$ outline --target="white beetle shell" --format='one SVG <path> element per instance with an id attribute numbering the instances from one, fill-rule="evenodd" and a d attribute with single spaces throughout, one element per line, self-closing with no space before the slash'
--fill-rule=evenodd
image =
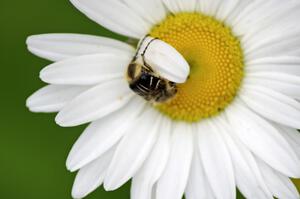
<path id="1" fill-rule="evenodd" d="M 148 36 L 141 40 L 139 45 L 139 49 L 137 53 L 137 59 L 143 58 L 146 63 L 157 73 L 162 77 L 170 81 L 177 83 L 183 83 L 186 81 L 190 71 L 189 65 L 182 55 L 173 47 L 165 42 L 161 40 Z"/>

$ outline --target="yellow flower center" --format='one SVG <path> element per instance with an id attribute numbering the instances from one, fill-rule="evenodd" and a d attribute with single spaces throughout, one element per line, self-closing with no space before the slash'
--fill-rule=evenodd
<path id="1" fill-rule="evenodd" d="M 226 108 L 233 100 L 236 95 L 241 83 L 243 76 L 243 70 L 244 62 L 243 53 L 239 39 L 233 35 L 230 27 L 212 17 L 206 16 L 199 13 L 180 13 L 178 14 L 169 16 L 162 22 L 151 30 L 150 35 L 158 38 L 168 43 L 178 50 L 184 57 L 190 65 L 190 74 L 188 80 L 183 84 L 178 84 L 178 91 L 175 97 L 166 103 L 155 105 L 160 111 L 173 119 L 182 121 L 193 122 L 216 115 Z"/>

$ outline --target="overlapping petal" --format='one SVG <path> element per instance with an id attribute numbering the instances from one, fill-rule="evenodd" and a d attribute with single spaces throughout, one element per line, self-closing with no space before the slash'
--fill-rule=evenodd
<path id="1" fill-rule="evenodd" d="M 153 148 L 156 141 L 157 140 L 161 117 L 159 115 L 155 110 L 149 109 L 139 115 L 141 116 L 136 120 L 136 126 L 134 122 L 132 122 L 130 128 L 128 128 L 124 137 L 120 142 L 117 148 L 111 163 L 108 169 L 107 174 L 105 178 L 104 186 L 106 190 L 114 190 L 118 188 L 134 176 L 134 175 L 141 167 Z"/>
<path id="2" fill-rule="evenodd" d="M 79 169 L 103 154 L 119 141 L 124 135 L 128 129 L 131 123 L 134 123 L 137 117 L 145 106 L 145 102 L 138 97 L 134 97 L 128 104 L 128 105 L 117 111 L 99 120 L 93 122 L 88 126 L 75 143 L 72 148 L 67 159 L 67 168 L 72 171 Z"/>
<path id="3" fill-rule="evenodd" d="M 189 173 L 193 155 L 193 136 L 192 129 L 184 123 L 176 123 L 173 128 L 173 133 L 171 139 L 171 150 L 169 158 L 166 166 L 164 171 L 162 175 L 159 179 L 157 183 L 156 194 L 155 198 L 158 199 L 172 198 L 173 199 L 182 199 L 188 180 Z"/>
<path id="4" fill-rule="evenodd" d="M 80 199 L 86 196 L 100 186 L 103 182 L 107 169 L 108 166 L 113 156 L 115 149 L 116 148 L 111 148 L 111 149 L 101 156 L 81 169 L 79 171 L 76 176 L 73 186 L 72 190 L 72 194 L 73 198 L 78 199 Z"/>
<path id="5" fill-rule="evenodd" d="M 227 110 L 226 114 L 231 125 L 235 134 L 242 142 L 246 146 L 258 157 L 267 163 L 272 167 L 290 177 L 299 177 L 300 175 L 299 165 L 300 163 L 295 153 L 291 147 L 288 143 L 281 135 L 276 128 L 259 116 L 247 108 L 242 103 L 238 101 Z"/>
<path id="6" fill-rule="evenodd" d="M 244 47 L 247 60 L 253 60 L 263 58 L 269 56 L 295 55 L 298 56 L 299 48 L 299 33 L 300 29 L 297 25 L 300 14 L 299 12 L 300 5 L 298 1 L 289 0 L 289 1 L 268 0 L 266 1 L 256 1 L 253 3 L 243 12 L 239 16 L 232 25 L 233 25 L 235 31 L 238 35 L 242 35 L 241 39 Z M 255 16 L 261 16 L 258 18 Z"/>
<path id="7" fill-rule="evenodd" d="M 114 79 L 119 78 L 124 78 L 126 70 L 131 60 L 133 55 L 119 54 L 95 54 L 93 55 L 86 55 L 73 58 L 54 63 L 50 65 L 43 69 L 40 73 L 40 77 L 43 81 L 51 84 L 72 85 L 94 85 Z"/>
<path id="8" fill-rule="evenodd" d="M 26 106 L 33 112 L 45 112 L 47 113 L 52 112 L 56 112 L 60 111 L 63 107 L 75 97 L 79 95 L 89 89 L 91 87 L 85 86 L 75 86 L 55 85 L 47 85 L 37 91 L 28 98 L 26 102 Z"/>
<path id="9" fill-rule="evenodd" d="M 131 199 L 150 199 L 155 197 L 155 193 L 152 193 L 154 186 L 157 181 L 161 176 L 166 166 L 167 162 L 169 158 L 171 142 L 170 140 L 171 128 L 171 122 L 168 118 L 163 118 L 160 124 L 158 139 L 156 143 L 153 148 L 152 152 L 144 163 L 142 167 L 135 175 L 132 180 L 131 189 Z"/>
<path id="10" fill-rule="evenodd" d="M 217 10 L 216 14 L 214 15 L 217 19 L 224 20 L 226 22 L 228 21 L 226 20 L 231 14 L 235 13 L 235 10 L 239 10 L 240 12 L 240 9 L 236 9 L 240 3 L 245 2 L 247 1 L 231 0 L 222 0 L 224 1 L 219 1 L 219 8 Z M 201 7 L 200 8 L 199 6 L 199 10 L 201 10 Z M 200 4 L 199 2 L 200 6 L 201 6 L 201 2 Z M 228 23 L 230 23 L 229 21 Z"/>
<path id="11" fill-rule="evenodd" d="M 200 11 L 210 16 L 216 16 L 217 11 L 219 7 L 222 2 L 222 0 L 213 0 L 215 1 L 207 0 L 201 0 L 199 1 Z"/>
<path id="12" fill-rule="evenodd" d="M 214 195 L 217 199 L 234 199 L 236 196 L 234 174 L 231 157 L 226 145 L 226 144 L 222 138 L 221 133 L 219 128 L 215 126 L 213 122 L 209 121 L 202 121 L 198 126 L 198 148 L 203 167 L 209 183 L 213 191 Z"/>
<path id="13" fill-rule="evenodd" d="M 123 79 L 116 79 L 99 85 L 94 87 L 90 89 L 78 96 L 74 99 L 65 107 L 60 111 L 56 117 L 56 121 L 59 125 L 64 126 L 74 126 L 90 122 L 101 118 L 119 109 L 129 102 L 133 95 L 132 91 L 128 87 Z"/>
<path id="14" fill-rule="evenodd" d="M 293 148 L 295 152 L 298 156 L 299 160 L 300 158 L 300 132 L 298 130 L 291 128 L 280 125 L 276 125 L 276 126 L 279 130 L 280 131 L 282 136 L 286 138 L 286 139 L 290 144 Z"/>
<path id="15" fill-rule="evenodd" d="M 192 12 L 196 10 L 198 6 L 198 0 L 189 0 L 185 1 L 177 0 L 162 0 L 164 4 L 165 4 L 169 11 L 173 12 L 171 13 L 186 12 Z"/>
<path id="16" fill-rule="evenodd" d="M 218 127 L 224 130 L 224 133 L 222 133 L 223 138 L 226 143 L 231 156 L 233 166 L 235 175 L 235 179 L 237 187 L 243 195 L 247 198 L 273 198 L 272 194 L 268 189 L 254 157 L 251 152 L 245 145 L 241 143 L 240 139 L 233 133 L 224 115 L 218 116 L 218 121 L 217 123 Z"/>
<path id="17" fill-rule="evenodd" d="M 286 176 L 276 171 L 267 165 L 263 162 L 261 160 L 257 159 L 257 164 L 258 162 L 259 167 L 269 189 L 272 193 L 274 197 L 282 199 L 286 198 L 293 199 L 299 199 L 300 196 L 295 186 L 291 180 Z"/>
<path id="18" fill-rule="evenodd" d="M 151 23 L 143 19 L 139 14 L 135 12 L 126 5 L 126 3 L 120 0 L 104 0 L 100 1 L 96 0 L 71 0 L 72 4 L 83 13 L 91 19 L 110 30 L 114 31 L 114 32 L 128 36 L 132 38 L 138 38 L 138 39 L 142 37 L 148 33 L 151 27 Z"/>
<path id="19" fill-rule="evenodd" d="M 300 76 L 290 74 L 286 74 L 281 72 L 257 72 L 253 73 L 249 73 L 245 79 L 244 84 L 248 85 L 258 86 L 263 85 L 263 86 L 279 92 L 288 96 L 296 99 L 300 99 Z"/>
<path id="20" fill-rule="evenodd" d="M 300 66 L 299 68 L 300 62 L 300 57 L 292 56 L 269 56 L 271 57 L 266 57 L 259 59 L 251 60 L 247 63 L 246 72 L 252 73 L 261 72 L 271 72 L 269 71 L 275 72 L 279 72 L 281 73 L 295 75 L 300 76 Z"/>
<path id="21" fill-rule="evenodd" d="M 292 127 L 298 129 L 300 128 L 300 103 L 292 98 L 262 86 L 254 86 L 244 85 L 244 90 L 241 94 L 241 98 L 252 110 L 269 119 L 278 123 Z"/>
<path id="22" fill-rule="evenodd" d="M 150 0 L 152 1 L 146 0 L 119 0 L 128 6 L 130 10 L 135 12 L 139 15 L 138 16 L 142 18 L 153 25 L 155 25 L 162 21 L 166 16 L 167 14 L 167 12 L 161 0 Z"/>
<path id="23" fill-rule="evenodd" d="M 80 34 L 43 34 L 41 35 L 33 35 L 27 38 L 27 41 L 26 41 L 29 51 L 38 56 L 47 59 L 51 61 L 58 61 L 69 58 L 79 56 L 93 54 L 106 53 L 120 55 L 132 54 L 134 51 L 133 47 L 123 42 L 117 41 L 117 40 L 104 37 L 88 35 Z"/>
<path id="24" fill-rule="evenodd" d="M 188 199 L 214 199 L 214 196 L 206 175 L 204 171 L 203 164 L 199 156 L 200 156 L 198 150 L 198 146 L 194 146 L 194 153 L 192 162 L 190 172 L 188 183 L 185 192 L 185 197 Z M 198 129 L 193 129 L 195 130 L 195 134 L 199 133 L 196 130 Z"/>

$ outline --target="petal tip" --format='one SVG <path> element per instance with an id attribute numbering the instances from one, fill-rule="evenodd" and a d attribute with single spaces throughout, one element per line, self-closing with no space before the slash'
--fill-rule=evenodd
<path id="1" fill-rule="evenodd" d="M 74 172 L 79 169 L 75 169 L 72 163 L 69 163 L 67 160 L 66 166 L 67 170 L 71 172 Z"/>
<path id="2" fill-rule="evenodd" d="M 31 35 L 27 37 L 25 42 L 28 47 L 30 47 L 30 46 L 34 41 L 36 37 L 36 35 Z"/>
<path id="3" fill-rule="evenodd" d="M 55 120 L 56 124 L 57 124 L 62 127 L 74 127 L 85 123 L 87 122 L 80 122 L 73 120 L 75 119 L 70 119 L 66 118 L 66 114 L 64 112 L 60 111 L 55 118 Z"/>
<path id="4" fill-rule="evenodd" d="M 72 190 L 71 194 L 73 199 L 81 199 L 85 197 L 87 195 L 83 193 L 82 190 L 79 190 L 81 189 L 74 184 Z"/>
<path id="5" fill-rule="evenodd" d="M 69 172 L 74 172 L 78 170 L 83 166 L 81 164 L 80 166 L 77 160 L 76 162 L 75 156 L 72 152 L 72 149 L 71 151 L 67 158 L 66 162 L 66 166 L 67 170 L 71 171 Z"/>
<path id="6" fill-rule="evenodd" d="M 52 74 L 51 76 L 52 66 L 56 63 L 52 63 L 54 64 L 51 64 L 45 67 L 40 71 L 39 76 L 39 77 L 43 82 L 51 84 L 51 78 Z"/>
<path id="7" fill-rule="evenodd" d="M 36 112 L 34 113 L 40 112 L 39 108 L 36 104 L 35 101 L 36 99 L 34 98 L 34 94 L 32 95 L 26 99 L 25 105 L 28 109 L 30 112 Z"/>
<path id="8" fill-rule="evenodd" d="M 62 127 L 71 127 L 76 125 L 72 125 L 70 121 L 63 119 L 61 112 L 59 112 L 55 118 L 55 120 L 56 124 L 57 124 Z"/>
<path id="9" fill-rule="evenodd" d="M 106 192 L 107 191 L 113 191 L 119 188 L 119 187 L 115 185 L 117 184 L 112 182 L 114 181 L 108 179 L 106 176 L 106 179 L 104 181 L 103 186 Z"/>
<path id="10" fill-rule="evenodd" d="M 47 82 L 47 80 L 45 76 L 44 69 L 42 69 L 39 74 L 39 78 L 44 82 Z"/>
<path id="11" fill-rule="evenodd" d="M 33 100 L 32 96 L 30 96 L 26 99 L 25 106 L 29 109 L 30 109 L 33 103 L 33 102 L 32 98 Z"/>

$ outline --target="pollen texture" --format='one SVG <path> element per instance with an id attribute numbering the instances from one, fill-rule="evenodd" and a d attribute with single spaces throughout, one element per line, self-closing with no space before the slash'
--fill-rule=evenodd
<path id="1" fill-rule="evenodd" d="M 177 85 L 178 89 L 176 96 L 166 103 L 155 105 L 161 112 L 175 120 L 194 122 L 216 115 L 224 110 L 234 99 L 240 87 L 243 76 L 243 70 L 244 62 L 243 53 L 239 39 L 233 35 L 231 28 L 226 26 L 223 22 L 219 21 L 214 18 L 197 13 L 181 13 L 169 16 L 162 22 L 153 28 L 149 35 L 156 37 L 168 43 L 178 50 L 184 57 L 190 65 L 190 74 L 188 79 L 185 83 Z"/>

